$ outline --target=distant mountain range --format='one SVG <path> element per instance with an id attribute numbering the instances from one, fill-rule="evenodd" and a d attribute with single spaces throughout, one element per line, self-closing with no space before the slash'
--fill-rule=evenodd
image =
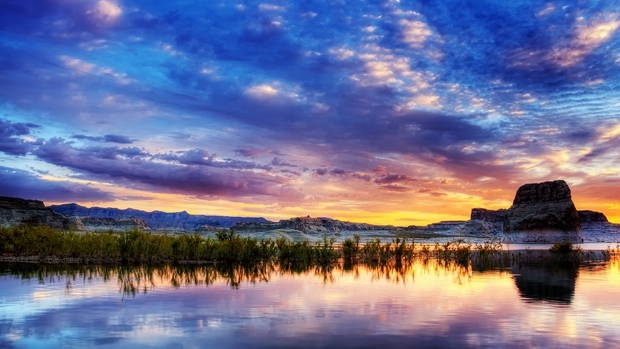
<path id="1" fill-rule="evenodd" d="M 89 208 L 73 203 L 69 204 L 55 205 L 48 206 L 55 212 L 68 217 L 72 217 L 76 216 L 81 217 L 110 218 L 119 219 L 133 217 L 140 219 L 147 223 L 149 228 L 153 230 L 170 230 L 195 231 L 205 226 L 227 228 L 231 227 L 238 223 L 271 223 L 263 217 L 240 217 L 226 216 L 194 215 L 190 214 L 185 211 L 170 213 L 159 211 L 148 212 L 129 208 L 124 209 L 93 207 Z"/>
<path id="2" fill-rule="evenodd" d="M 159 232 L 171 232 L 180 233 L 193 232 L 209 234 L 219 229 L 230 228 L 237 232 L 261 238 L 268 236 L 285 236 L 306 239 L 313 235 L 351 236 L 341 232 L 372 232 L 373 239 L 378 231 L 391 239 L 393 230 L 402 231 L 430 232 L 447 237 L 491 238 L 511 243 L 550 243 L 559 241 L 580 242 L 618 242 L 620 237 L 620 224 L 610 223 L 603 213 L 588 210 L 578 211 L 572 201 L 570 189 L 564 180 L 525 184 L 518 189 L 512 206 L 506 209 L 492 210 L 481 208 L 472 208 L 471 219 L 466 221 L 445 221 L 422 227 L 413 226 L 405 227 L 383 226 L 342 221 L 325 217 L 299 217 L 272 222 L 260 217 L 242 217 L 199 215 L 192 215 L 186 212 L 167 213 L 160 211 L 147 212 L 142 210 L 93 207 L 89 208 L 73 203 L 46 207 L 41 201 L 0 196 L 0 227 L 42 225 L 61 230 L 89 231 L 106 230 L 122 231 L 137 229 Z"/>

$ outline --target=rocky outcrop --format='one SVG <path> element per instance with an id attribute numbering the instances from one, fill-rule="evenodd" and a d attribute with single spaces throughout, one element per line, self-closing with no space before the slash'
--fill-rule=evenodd
<path id="1" fill-rule="evenodd" d="M 603 213 L 589 210 L 580 210 L 578 213 L 581 221 L 582 229 L 582 235 L 585 241 L 590 242 L 597 242 L 616 243 L 620 242 L 620 225 L 609 222 L 607 218 Z"/>
<path id="2" fill-rule="evenodd" d="M 568 241 L 576 243 L 582 242 L 582 235 L 581 218 L 591 222 L 603 219 L 598 212 L 584 211 L 581 215 L 576 209 L 571 197 L 571 192 L 566 182 L 562 180 L 541 183 L 525 184 L 518 189 L 510 209 L 489 210 L 482 208 L 473 208 L 471 214 L 471 220 L 466 224 L 456 229 L 455 233 L 465 235 L 471 234 L 494 235 L 503 234 L 504 242 L 529 243 L 550 243 L 562 241 Z M 478 222 L 487 222 L 493 224 L 487 225 Z"/>
<path id="3" fill-rule="evenodd" d="M 42 201 L 8 197 L 0 197 L 0 225 L 5 226 L 40 226 L 42 225 L 61 230 L 67 230 L 75 227 L 71 224 L 71 220 L 57 213 L 46 207 Z"/>
<path id="4" fill-rule="evenodd" d="M 185 231 L 192 232 L 200 229 L 205 226 L 225 228 L 233 226 L 238 222 L 254 222 L 265 223 L 270 222 L 263 218 L 219 216 L 196 215 L 192 215 L 184 211 L 182 212 L 170 213 L 159 211 L 148 212 L 129 208 L 129 209 L 104 208 L 96 207 L 88 208 L 74 203 L 68 204 L 49 206 L 56 212 L 68 216 L 72 216 L 102 218 L 113 218 L 117 219 L 134 218 L 144 221 L 152 230 L 171 231 Z"/>
<path id="5" fill-rule="evenodd" d="M 608 221 L 607 217 L 603 214 L 604 213 L 588 210 L 579 210 L 578 213 L 582 225 L 585 223 L 607 223 Z"/>
<path id="6" fill-rule="evenodd" d="M 92 231 L 103 230 L 125 231 L 137 229 L 144 231 L 150 230 L 145 221 L 134 217 L 126 218 L 108 218 L 86 217 L 78 217 L 76 216 L 72 218 L 75 220 L 76 230 Z"/>
<path id="7" fill-rule="evenodd" d="M 473 208 L 471 212 L 471 220 L 477 220 L 497 223 L 501 222 L 502 224 L 506 218 L 507 210 L 505 209 L 494 210 L 490 210 L 482 208 Z"/>
<path id="8" fill-rule="evenodd" d="M 441 222 L 432 223 L 426 226 L 425 228 L 429 230 L 439 231 L 452 229 L 466 222 L 464 221 L 439 221 Z"/>
<path id="9" fill-rule="evenodd" d="M 581 242 L 581 227 L 579 215 L 572 200 L 570 190 L 566 182 L 562 180 L 558 180 L 541 183 L 527 184 L 520 187 L 517 192 L 512 206 L 506 212 L 506 217 L 504 221 L 504 233 L 515 242 L 537 242 L 548 243 L 560 241 Z"/>
<path id="10" fill-rule="evenodd" d="M 455 228 L 454 233 L 456 235 L 463 236 L 467 236 L 469 235 L 477 237 L 494 237 L 501 232 L 502 228 L 502 223 L 499 223 L 491 221 L 472 219 L 462 224 Z"/>
<path id="11" fill-rule="evenodd" d="M 338 233 L 342 231 L 366 231 L 389 230 L 396 229 L 391 225 L 374 225 L 363 223 L 354 223 L 321 217 L 317 218 L 308 217 L 299 217 L 286 220 L 280 220 L 279 222 L 259 223 L 250 222 L 244 223 L 238 223 L 230 229 L 239 232 L 248 232 L 267 231 L 279 229 L 287 229 L 300 231 L 307 234 Z"/>

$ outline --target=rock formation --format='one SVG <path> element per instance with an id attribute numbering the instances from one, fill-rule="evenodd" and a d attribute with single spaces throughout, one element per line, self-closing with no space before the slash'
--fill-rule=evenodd
<path id="1" fill-rule="evenodd" d="M 611 223 L 603 213 L 589 210 L 578 211 L 582 227 L 582 236 L 586 242 L 599 242 L 616 243 L 620 242 L 620 224 Z"/>
<path id="2" fill-rule="evenodd" d="M 453 234 L 461 236 L 472 236 L 479 237 L 494 238 L 497 234 L 501 232 L 502 227 L 501 223 L 495 223 L 497 222 L 476 219 L 472 219 L 460 225 L 454 229 Z"/>
<path id="3" fill-rule="evenodd" d="M 42 201 L 8 197 L 0 197 L 0 225 L 5 226 L 25 226 L 30 225 L 35 226 L 44 225 L 55 229 L 66 230 L 73 228 L 70 220 L 62 215 L 58 214 L 46 207 Z"/>
<path id="4" fill-rule="evenodd" d="M 230 229 L 239 232 L 248 232 L 267 231 L 279 229 L 287 229 L 300 231 L 307 234 L 337 233 L 344 230 L 349 231 L 364 231 L 387 230 L 392 230 L 396 228 L 391 225 L 374 225 L 363 223 L 353 223 L 324 217 L 314 218 L 308 217 L 299 217 L 286 220 L 280 220 L 279 222 L 259 223 L 252 222 L 238 223 Z"/>
<path id="5" fill-rule="evenodd" d="M 477 220 L 491 222 L 495 223 L 499 222 L 503 223 L 506 217 L 507 210 L 505 209 L 494 210 L 490 210 L 482 208 L 473 208 L 471 212 L 471 220 Z"/>
<path id="6" fill-rule="evenodd" d="M 503 233 L 505 242 L 532 243 L 550 243 L 562 241 L 567 241 L 577 243 L 582 241 L 580 215 L 576 209 L 571 197 L 571 192 L 566 182 L 562 180 L 558 180 L 540 183 L 526 184 L 518 189 L 512 205 L 509 209 L 491 210 L 480 208 L 472 209 L 471 220 L 490 222 L 495 224 L 495 228 L 479 224 L 478 230 L 485 230 L 489 227 L 490 233 Z M 582 216 L 594 219 L 601 219 L 595 212 L 585 211 Z M 460 230 L 468 230 L 467 226 Z"/>
<path id="7" fill-rule="evenodd" d="M 144 231 L 151 230 L 144 220 L 133 217 L 127 218 L 108 218 L 86 217 L 80 217 L 76 216 L 72 217 L 75 221 L 76 230 L 92 231 L 103 230 L 126 231 L 136 229 Z"/>
<path id="8" fill-rule="evenodd" d="M 608 221 L 607 217 L 603 214 L 604 213 L 588 210 L 579 210 L 578 213 L 582 225 L 585 223 L 607 223 Z"/>
<path id="9" fill-rule="evenodd" d="M 265 223 L 270 222 L 263 218 L 218 216 L 192 215 L 184 211 L 182 212 L 170 213 L 159 211 L 148 212 L 129 208 L 129 209 L 104 208 L 96 207 L 89 208 L 73 203 L 72 204 L 54 205 L 49 207 L 56 212 L 68 216 L 72 216 L 102 218 L 113 218 L 117 219 L 134 218 L 144 221 L 152 230 L 177 231 L 181 231 L 192 232 L 200 229 L 205 226 L 210 226 L 223 228 L 227 228 L 232 226 L 239 222 L 256 222 Z"/>
<path id="10" fill-rule="evenodd" d="M 560 241 L 581 242 L 581 227 L 579 215 L 571 198 L 571 192 L 566 182 L 562 180 L 558 180 L 541 183 L 527 184 L 520 187 L 517 192 L 512 206 L 506 212 L 506 217 L 504 221 L 504 234 L 513 235 L 515 242 L 540 242 L 547 243 Z"/>

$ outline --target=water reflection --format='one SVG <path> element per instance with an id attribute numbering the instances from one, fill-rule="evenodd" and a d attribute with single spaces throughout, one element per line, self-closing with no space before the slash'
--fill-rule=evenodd
<path id="1" fill-rule="evenodd" d="M 103 347 L 126 348 L 147 347 L 203 347 L 242 348 L 299 347 L 303 348 L 448 347 L 478 348 L 483 347 L 526 348 L 533 347 L 592 348 L 617 347 L 620 343 L 620 309 L 616 305 L 617 291 L 620 286 L 620 265 L 616 262 L 585 268 L 550 268 L 532 264 L 478 272 L 470 266 L 433 259 L 418 259 L 410 263 L 310 265 L 267 263 L 247 265 L 101 266 L 0 264 L 0 289 L 0 347 Z"/>
<path id="2" fill-rule="evenodd" d="M 519 291 L 519 295 L 526 301 L 533 302 L 545 301 L 556 302 L 560 304 L 570 304 L 575 293 L 575 287 L 578 275 L 578 267 L 572 264 L 537 265 L 533 264 L 529 265 L 513 265 L 511 269 L 515 283 Z"/>
<path id="3" fill-rule="evenodd" d="M 171 286 L 175 288 L 192 285 L 202 285 L 209 286 L 221 282 L 236 290 L 242 285 L 253 285 L 257 283 L 267 283 L 274 277 L 312 275 L 324 284 L 334 283 L 341 277 L 352 275 L 354 280 L 358 280 L 361 273 L 369 275 L 371 282 L 384 281 L 399 284 L 414 282 L 416 273 L 429 273 L 437 275 L 450 275 L 454 284 L 466 284 L 473 276 L 474 272 L 471 267 L 448 261 L 433 259 L 419 259 L 412 263 L 354 264 L 307 265 L 305 264 L 266 262 L 247 265 L 242 264 L 160 265 L 135 266 L 129 265 L 70 265 L 2 264 L 0 268 L 7 275 L 12 275 L 24 279 L 36 279 L 39 284 L 52 283 L 65 279 L 65 291 L 70 294 L 73 283 L 87 281 L 99 278 L 105 282 L 116 280 L 122 294 L 134 297 L 141 293 L 145 294 L 159 286 Z M 520 297 L 526 301 L 549 301 L 569 305 L 574 297 L 579 268 L 572 264 L 555 264 L 551 265 L 529 264 L 514 264 L 510 269 Z M 610 266 L 619 264 L 613 260 Z"/>
<path id="4" fill-rule="evenodd" d="M 439 275 L 451 275 L 456 284 L 464 284 L 474 275 L 471 266 L 465 266 L 455 262 L 428 258 L 416 260 L 410 263 L 391 263 L 354 264 L 348 263 L 323 265 L 292 263 L 280 263 L 272 261 L 250 264 L 230 264 L 226 263 L 208 264 L 146 265 L 102 265 L 52 264 L 0 263 L 0 273 L 23 279 L 36 279 L 39 284 L 62 282 L 66 282 L 65 291 L 70 294 L 73 283 L 90 281 L 100 279 L 105 282 L 116 280 L 121 294 L 135 297 L 138 293 L 146 294 L 157 287 L 171 286 L 175 288 L 200 285 L 210 286 L 219 283 L 223 283 L 236 290 L 242 285 L 253 285 L 259 283 L 268 283 L 273 277 L 312 276 L 324 284 L 336 283 L 339 278 L 352 275 L 354 280 L 358 280 L 361 273 L 369 275 L 371 282 L 385 281 L 397 284 L 406 284 L 415 280 L 416 272 Z"/>

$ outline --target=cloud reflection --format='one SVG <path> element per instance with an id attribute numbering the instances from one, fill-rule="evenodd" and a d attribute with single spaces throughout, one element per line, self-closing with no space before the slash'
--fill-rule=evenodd
<path id="1" fill-rule="evenodd" d="M 248 267 L 217 265 L 157 267 L 44 266 L 43 270 L 35 266 L 4 266 L 5 276 L 2 280 L 6 304 L 0 311 L 0 342 L 18 346 L 28 342 L 45 346 L 58 339 L 67 345 L 113 345 L 120 348 L 143 346 L 199 346 L 207 342 L 214 346 L 236 348 L 250 346 L 262 348 L 279 347 L 371 348 L 379 346 L 408 347 L 413 343 L 426 347 L 480 347 L 500 345 L 507 348 L 538 347 L 580 347 L 589 343 L 589 323 L 581 323 L 582 316 L 589 321 L 588 308 L 572 307 L 571 299 L 578 298 L 606 304 L 611 316 L 615 311 L 615 286 L 599 278 L 598 292 L 580 292 L 579 279 L 608 275 L 607 269 L 558 272 L 532 267 L 478 273 L 454 264 L 442 264 L 435 260 L 419 260 L 408 266 L 372 266 L 357 265 L 321 268 L 297 266 L 282 267 L 270 263 Z M 19 299 L 28 301 L 35 289 L 45 289 L 52 302 L 32 304 L 32 310 L 19 317 L 11 315 L 28 309 L 19 310 Z M 608 345 L 619 344 L 614 328 L 619 324 L 620 314 L 615 314 L 598 333 L 597 338 Z M 519 300 L 523 297 L 557 301 L 532 304 Z M 73 287 L 66 293 L 65 280 L 70 280 Z M 558 321 L 573 333 L 555 327 Z M 100 289 L 95 294 L 87 291 L 94 288 Z M 551 316 L 557 321 L 546 321 Z"/>

